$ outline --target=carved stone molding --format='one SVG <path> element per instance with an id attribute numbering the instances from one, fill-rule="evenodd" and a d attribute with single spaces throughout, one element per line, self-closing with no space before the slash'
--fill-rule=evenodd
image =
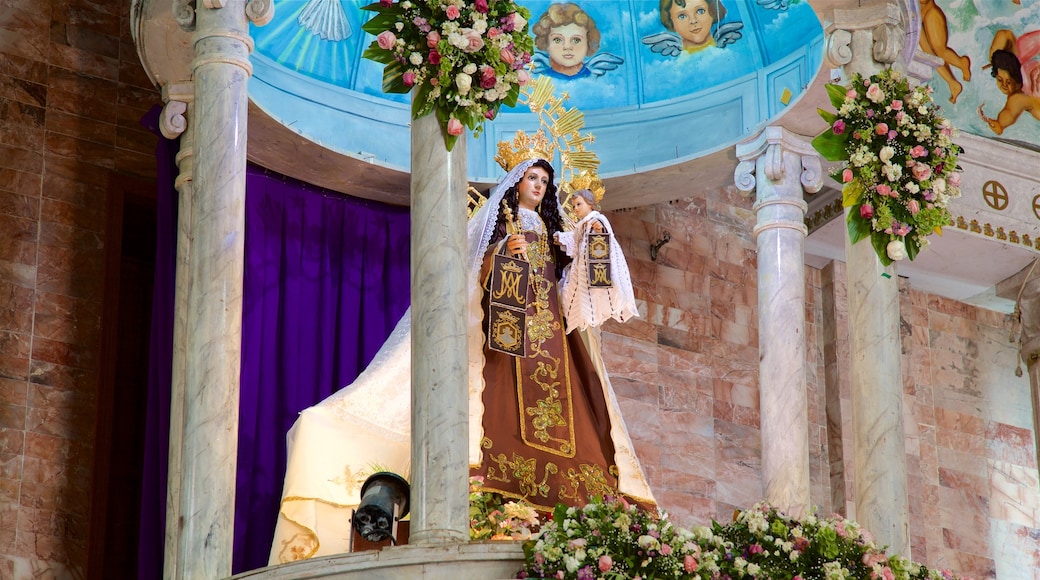
<path id="1" fill-rule="evenodd" d="M 183 30 L 190 32 L 194 31 L 196 20 L 196 0 L 173 0 L 172 7 L 174 18 Z"/>
<path id="2" fill-rule="evenodd" d="M 804 190 L 813 193 L 819 191 L 823 184 L 822 166 L 818 155 L 806 138 L 795 134 L 780 126 L 769 126 L 753 139 L 737 144 L 736 153 L 739 163 L 734 173 L 734 180 L 739 190 L 749 192 L 756 188 L 755 170 L 758 157 L 763 157 L 764 163 L 765 177 L 773 182 L 786 178 L 783 160 L 784 153 L 793 153 L 800 156 L 802 170 L 799 176 L 799 181 Z"/>
<path id="3" fill-rule="evenodd" d="M 904 20 L 898 7 L 888 2 L 878 5 L 847 9 L 835 9 L 825 30 L 827 38 L 826 63 L 832 68 L 855 64 L 855 60 L 871 59 L 875 67 L 879 64 L 884 65 L 899 64 L 899 57 L 904 51 L 906 41 Z M 855 66 L 857 70 L 865 67 Z"/>
<path id="4" fill-rule="evenodd" d="M 274 4 L 273 0 L 248 0 L 245 8 L 246 14 L 250 21 L 259 26 L 264 26 L 270 22 L 274 18 L 275 12 Z"/>
<path id="5" fill-rule="evenodd" d="M 162 87 L 162 97 L 165 104 L 160 119 L 160 132 L 168 139 L 174 139 L 180 136 L 187 129 L 189 121 L 186 116 L 187 106 L 194 98 L 194 83 L 183 83 L 181 84 L 169 84 Z"/>

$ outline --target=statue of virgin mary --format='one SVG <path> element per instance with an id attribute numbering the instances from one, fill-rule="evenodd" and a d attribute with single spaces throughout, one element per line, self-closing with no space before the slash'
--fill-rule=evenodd
<path id="1" fill-rule="evenodd" d="M 554 177 L 551 148 L 535 146 L 499 157 L 507 173 L 469 220 L 467 228 L 468 281 L 469 439 L 459 445 L 468 445 L 470 470 L 483 490 L 529 503 L 542 512 L 551 512 L 558 503 L 580 507 L 595 497 L 623 496 L 647 508 L 656 508 L 655 500 L 635 454 L 593 332 L 567 332 L 560 305 L 559 280 L 569 258 L 554 239 L 567 228 Z M 408 477 L 410 456 L 410 310 L 405 315 L 365 371 L 352 383 L 320 403 L 303 411 L 287 435 L 288 465 L 270 560 L 271 565 L 349 551 L 351 509 L 359 505 L 361 484 L 374 472 L 392 471 Z M 530 274 L 524 291 L 526 355 L 514 356 L 487 346 L 488 286 L 496 255 L 508 255 L 518 247 L 523 247 Z"/>

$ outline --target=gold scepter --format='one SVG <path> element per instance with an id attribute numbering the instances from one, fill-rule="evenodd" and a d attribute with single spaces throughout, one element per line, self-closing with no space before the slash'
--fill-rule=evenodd
<path id="1" fill-rule="evenodd" d="M 502 198 L 501 203 L 506 223 L 505 222 L 507 236 L 522 234 L 522 226 L 518 218 L 514 218 L 512 211 L 505 198 Z M 525 261 L 529 261 L 526 249 L 516 256 Z"/>

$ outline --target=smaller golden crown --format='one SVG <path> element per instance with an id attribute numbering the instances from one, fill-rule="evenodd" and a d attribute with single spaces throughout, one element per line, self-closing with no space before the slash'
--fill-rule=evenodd
<path id="1" fill-rule="evenodd" d="M 605 188 L 602 181 L 595 172 L 589 171 L 582 171 L 576 176 L 561 185 L 561 188 L 568 197 L 576 191 L 586 189 L 592 191 L 596 204 L 600 203 L 605 193 Z"/>
<path id="2" fill-rule="evenodd" d="M 544 129 L 540 129 L 535 133 L 529 136 L 523 130 L 517 131 L 512 141 L 502 141 L 498 143 L 498 153 L 495 157 L 495 161 L 507 172 L 511 170 L 520 163 L 526 160 L 539 158 L 551 161 L 553 157 L 555 146 L 546 135 Z"/>

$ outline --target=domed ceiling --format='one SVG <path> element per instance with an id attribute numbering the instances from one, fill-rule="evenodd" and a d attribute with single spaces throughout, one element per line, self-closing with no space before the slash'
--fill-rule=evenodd
<path id="1" fill-rule="evenodd" d="M 587 14 L 590 25 L 586 27 L 587 47 L 579 57 L 551 51 L 536 53 L 537 71 L 555 77 L 557 90 L 569 94 L 568 104 L 584 111 L 587 131 L 593 134 L 603 177 L 636 173 L 694 159 L 725 148 L 761 129 L 798 100 L 821 68 L 824 34 L 818 19 L 806 0 L 688 0 L 680 7 L 679 0 L 586 0 L 566 9 Z M 249 84 L 251 100 L 275 120 L 328 149 L 401 171 L 409 170 L 409 96 L 381 93 L 382 65 L 360 57 L 373 38 L 360 28 L 371 13 L 360 9 L 365 3 L 352 0 L 278 0 L 275 20 L 266 26 L 250 28 L 256 45 L 252 58 L 255 73 Z M 538 120 L 521 104 L 486 124 L 481 138 L 468 137 L 468 168 L 472 181 L 493 181 L 500 171 L 493 161 L 496 143 L 519 129 L 534 130 Z M 553 2 L 519 0 L 530 11 L 532 28 L 551 8 Z M 578 74 L 556 71 L 562 59 L 583 57 Z M 662 6 L 676 5 L 665 11 L 675 19 L 661 17 Z M 685 28 L 664 22 L 688 22 Z"/>

